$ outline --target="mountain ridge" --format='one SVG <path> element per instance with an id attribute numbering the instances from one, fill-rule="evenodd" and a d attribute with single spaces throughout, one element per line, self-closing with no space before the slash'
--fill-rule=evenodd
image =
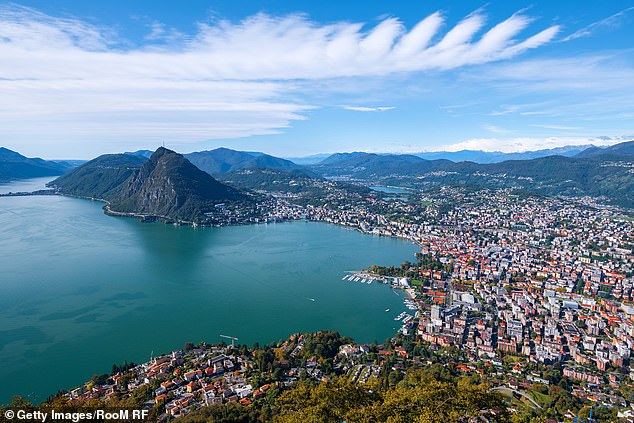
<path id="1" fill-rule="evenodd" d="M 222 147 L 217 149 L 185 154 L 184 156 L 197 167 L 213 176 L 217 176 L 239 170 L 250 168 L 263 167 L 287 172 L 296 171 L 309 171 L 304 167 L 296 164 L 291 161 L 263 153 L 255 152 L 243 152 Z"/>
<path id="2" fill-rule="evenodd" d="M 0 181 L 9 181 L 17 179 L 23 179 L 48 176 L 55 176 L 63 174 L 68 168 L 68 164 L 44 160 L 40 158 L 30 158 L 4 147 L 0 147 Z"/>
<path id="3" fill-rule="evenodd" d="M 160 146 L 143 165 L 121 185 L 117 188 L 109 205 L 110 210 L 118 212 L 150 214 L 179 219 L 188 220 L 193 216 L 200 216 L 207 212 L 211 211 L 214 206 L 229 201 L 246 201 L 247 197 L 236 189 L 221 183 L 207 173 L 199 169 L 183 156 Z"/>
<path id="4" fill-rule="evenodd" d="M 104 155 L 92 160 L 67 174 L 53 181 L 50 185 L 58 189 L 60 193 L 100 199 L 106 201 L 108 212 L 127 214 L 152 215 L 189 222 L 197 222 L 205 219 L 205 213 L 214 211 L 215 206 L 226 202 L 247 203 L 253 202 L 247 195 L 218 181 L 210 175 L 197 168 L 183 156 L 173 151 L 160 147 L 148 159 L 141 155 L 125 154 Z"/>

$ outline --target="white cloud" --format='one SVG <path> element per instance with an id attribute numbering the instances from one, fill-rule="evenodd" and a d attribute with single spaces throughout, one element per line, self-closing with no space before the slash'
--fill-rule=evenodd
<path id="1" fill-rule="evenodd" d="M 561 41 L 564 42 L 576 39 L 593 35 L 596 32 L 605 28 L 618 28 L 622 23 L 624 19 L 630 11 L 634 10 L 634 7 L 629 7 L 621 11 L 578 30 L 562 39 Z"/>
<path id="2" fill-rule="evenodd" d="M 0 9 L 0 137 L 13 140 L 45 139 L 53 141 L 169 139 L 183 142 L 274 133 L 303 118 L 311 107 L 300 100 L 299 88 L 331 78 L 384 76 L 395 73 L 450 69 L 504 59 L 549 42 L 559 29 L 553 26 L 531 37 L 517 39 L 532 21 L 527 17 L 517 14 L 485 31 L 485 17 L 479 13 L 470 15 L 443 34 L 439 31 L 447 19 L 440 13 L 431 14 L 409 30 L 396 18 L 386 18 L 371 29 L 360 23 L 318 24 L 301 15 L 277 17 L 259 14 L 236 23 L 221 20 L 211 23 L 199 23 L 197 33 L 186 36 L 157 22 L 151 26 L 148 39 L 161 42 L 135 47 L 110 29 L 92 25 L 78 19 L 52 17 L 25 7 L 10 5 Z M 356 107 L 348 110 L 388 109 Z"/>
<path id="3" fill-rule="evenodd" d="M 172 43 L 182 41 L 186 39 L 186 35 L 173 28 L 168 28 L 165 24 L 155 21 L 148 25 L 150 29 L 150 33 L 145 36 L 145 40 L 153 41 L 172 42 Z"/>
<path id="4" fill-rule="evenodd" d="M 365 112 L 371 112 L 384 111 L 391 110 L 395 109 L 395 107 L 389 106 L 375 107 L 357 106 L 342 106 L 343 109 L 352 111 Z"/>
<path id="5" fill-rule="evenodd" d="M 494 125 L 488 124 L 486 124 L 482 127 L 486 130 L 493 133 L 501 134 L 505 134 L 513 131 Z"/>
<path id="6" fill-rule="evenodd" d="M 521 152 L 555 148 L 566 146 L 587 145 L 592 144 L 596 146 L 606 146 L 629 140 L 632 138 L 620 136 L 618 137 L 550 137 L 540 138 L 536 137 L 494 138 L 479 138 L 471 139 L 460 142 L 439 147 L 437 151 L 447 151 L 476 150 L 487 151 L 492 152 L 496 151 L 509 153 L 512 152 Z"/>
<path id="7" fill-rule="evenodd" d="M 552 129 L 566 131 L 573 131 L 578 130 L 581 128 L 577 127 L 561 125 L 543 124 L 534 124 L 530 126 L 548 129 Z"/>

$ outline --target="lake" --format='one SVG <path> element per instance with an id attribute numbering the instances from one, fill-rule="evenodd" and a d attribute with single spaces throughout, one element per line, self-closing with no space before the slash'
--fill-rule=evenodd
<path id="1" fill-rule="evenodd" d="M 158 354 L 181 348 L 185 342 L 221 342 L 220 334 L 238 337 L 238 343 L 267 343 L 283 339 L 298 331 L 336 330 L 361 342 L 383 341 L 399 329 L 393 318 L 403 310 L 402 293 L 380 284 L 371 285 L 342 281 L 345 271 L 363 269 L 372 264 L 398 264 L 413 257 L 418 248 L 404 240 L 373 236 L 326 223 L 298 222 L 215 228 L 179 227 L 104 215 L 99 202 L 56 196 L 0 197 L 0 385 L 0 403 L 7 403 L 15 393 L 39 402 L 61 388 L 70 388 L 85 382 L 94 374 L 109 373 L 113 363 L 148 361 L 150 353 Z"/>
<path id="2" fill-rule="evenodd" d="M 376 186 L 369 186 L 369 188 L 375 191 L 381 192 L 389 194 L 407 194 L 412 192 L 412 190 L 409 190 L 405 188 L 396 187 Z"/>
<path id="3" fill-rule="evenodd" d="M 11 192 L 31 192 L 39 190 L 47 189 L 46 184 L 53 179 L 50 177 L 43 177 L 41 178 L 37 178 L 22 180 L 15 181 L 4 183 L 0 183 L 0 194 L 5 194 Z"/>

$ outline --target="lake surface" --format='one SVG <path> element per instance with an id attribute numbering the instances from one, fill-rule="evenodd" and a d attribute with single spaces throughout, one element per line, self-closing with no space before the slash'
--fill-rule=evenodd
<path id="1" fill-rule="evenodd" d="M 56 178 L 54 177 L 44 177 L 40 178 L 36 178 L 16 181 L 14 181 L 7 183 L 0 183 L 0 194 L 5 194 L 11 192 L 31 192 L 39 190 L 46 189 L 46 184 Z"/>
<path id="2" fill-rule="evenodd" d="M 330 224 L 306 222 L 214 228 L 177 227 L 161 224 L 144 224 L 134 219 L 104 216 L 101 203 L 55 196 L 0 197 L 0 382 L 0 403 L 7 403 L 15 393 L 39 402 L 60 388 L 71 388 L 88 380 L 93 374 L 108 373 L 113 363 L 148 361 L 151 352 L 162 353 L 181 348 L 185 342 L 221 342 L 220 334 L 238 337 L 240 343 L 266 343 L 286 338 L 294 332 L 330 329 L 355 338 L 359 342 L 382 341 L 396 332 L 395 316 L 404 310 L 401 293 L 379 283 L 370 285 L 341 281 L 345 271 L 362 269 L 374 263 L 397 264 L 413 257 L 417 247 L 400 239 L 371 236 Z"/>
<path id="3" fill-rule="evenodd" d="M 406 194 L 411 192 L 411 190 L 408 190 L 404 188 L 395 187 L 377 186 L 369 186 L 369 188 L 375 191 L 391 194 Z"/>

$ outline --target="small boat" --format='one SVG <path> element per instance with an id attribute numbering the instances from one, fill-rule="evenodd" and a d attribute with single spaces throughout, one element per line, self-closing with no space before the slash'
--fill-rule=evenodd
<path id="1" fill-rule="evenodd" d="M 317 301 L 313 298 L 305 298 L 308 300 L 313 302 Z"/>
<path id="2" fill-rule="evenodd" d="M 342 279 L 342 280 L 346 280 L 348 277 L 348 275 L 345 275 Z"/>
<path id="3" fill-rule="evenodd" d="M 391 310 L 389 308 L 385 310 L 385 312 L 389 312 Z"/>

